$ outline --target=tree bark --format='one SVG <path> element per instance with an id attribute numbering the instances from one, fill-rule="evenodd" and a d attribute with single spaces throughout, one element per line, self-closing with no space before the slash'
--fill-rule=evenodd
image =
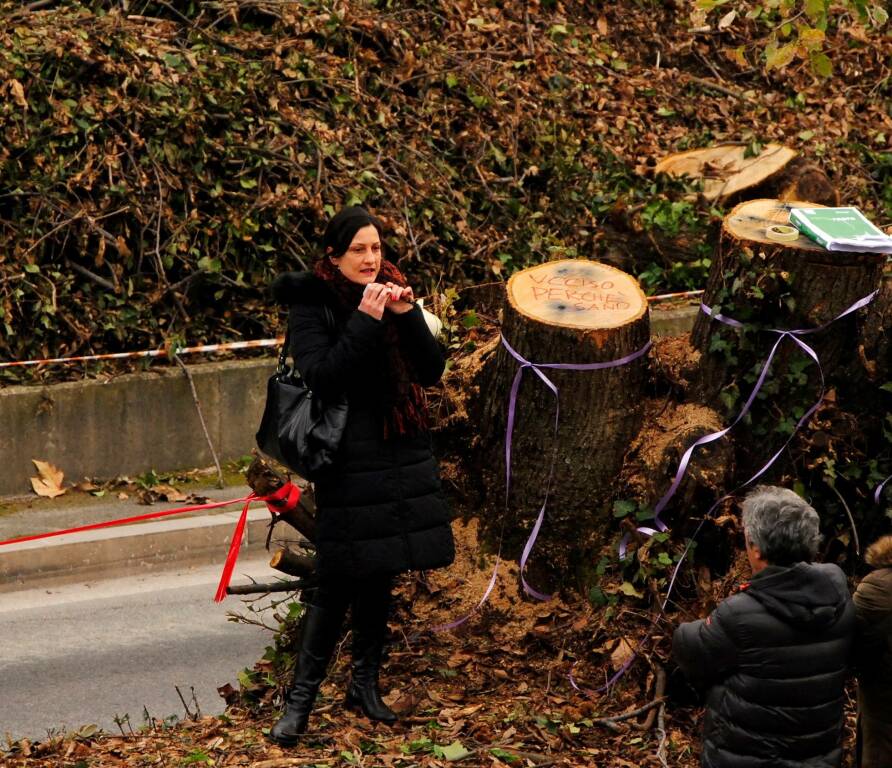
<path id="1" fill-rule="evenodd" d="M 788 223 L 789 211 L 804 204 L 765 199 L 738 204 L 725 218 L 703 299 L 705 305 L 749 326 L 741 332 L 700 313 L 691 334 L 692 345 L 702 353 L 699 370 L 701 398 L 708 400 L 764 359 L 777 337 L 764 329 L 803 329 L 821 326 L 879 287 L 885 256 L 880 254 L 828 251 L 801 234 L 794 242 L 776 242 L 765 235 L 769 225 Z M 832 381 L 842 369 L 843 378 L 855 352 L 856 316 L 850 315 L 822 331 L 801 338 L 817 352 L 826 377 Z M 786 344 L 772 368 L 775 378 L 785 373 L 791 355 L 802 358 L 792 342 Z"/>
<path id="2" fill-rule="evenodd" d="M 614 532 L 607 524 L 609 490 L 617 476 L 630 442 L 641 426 L 643 393 L 647 372 L 646 354 L 623 366 L 593 371 L 542 369 L 559 390 L 560 418 L 556 440 L 554 436 L 555 397 L 531 369 L 524 372 L 516 402 L 516 419 L 512 443 L 511 494 L 504 507 L 504 442 L 509 393 L 520 364 L 500 345 L 481 374 L 479 420 L 484 448 L 491 458 L 484 469 L 493 512 L 483 520 L 483 539 L 507 557 L 518 558 L 549 490 L 546 517 L 530 564 L 534 577 L 547 577 L 551 588 L 574 579 L 589 553 Z M 596 363 L 619 359 L 642 349 L 649 341 L 648 304 L 635 279 L 614 268 L 586 260 L 566 260 L 547 263 L 515 274 L 508 283 L 502 328 L 503 336 L 520 355 L 534 363 Z M 555 459 L 553 481 L 548 484 L 552 455 Z"/>
<path id="3" fill-rule="evenodd" d="M 315 503 L 312 487 L 307 484 L 296 483 L 301 489 L 301 495 L 297 506 L 278 515 L 279 519 L 283 520 L 294 528 L 309 541 L 313 541 L 315 533 Z M 277 470 L 268 462 L 256 454 L 246 473 L 246 481 L 255 493 L 261 496 L 268 496 L 274 493 L 288 482 L 288 477 Z"/>

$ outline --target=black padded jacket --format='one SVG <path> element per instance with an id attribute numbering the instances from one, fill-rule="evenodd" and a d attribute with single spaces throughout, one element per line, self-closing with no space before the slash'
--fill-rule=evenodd
<path id="1" fill-rule="evenodd" d="M 841 764 L 841 731 L 843 723 L 844 689 L 854 636 L 854 608 L 844 573 L 835 565 L 799 563 L 790 567 L 769 566 L 741 587 L 740 592 L 723 601 L 707 619 L 679 625 L 673 636 L 673 656 L 692 684 L 708 691 L 703 736 L 702 766 L 714 768 L 835 768 Z"/>
<path id="2" fill-rule="evenodd" d="M 282 274 L 272 285 L 275 299 L 289 307 L 290 348 L 295 364 L 314 394 L 324 399 L 348 396 L 348 421 L 333 467 L 315 481 L 317 570 L 322 579 L 357 578 L 415 570 L 426 570 L 448 565 L 455 558 L 449 509 L 441 491 L 438 467 L 431 450 L 431 439 L 428 433 L 384 439 L 383 423 L 388 361 L 384 323 L 358 310 L 344 312 L 328 285 L 310 272 Z M 418 384 L 429 386 L 438 381 L 446 365 L 441 349 L 428 329 L 419 307 L 404 314 L 391 316 L 398 330 L 402 353 Z M 324 307 L 329 306 L 336 321 L 334 332 L 327 321 Z"/>

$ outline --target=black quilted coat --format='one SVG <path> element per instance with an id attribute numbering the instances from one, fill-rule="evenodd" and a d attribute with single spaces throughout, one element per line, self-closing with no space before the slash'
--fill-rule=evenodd
<path id="1" fill-rule="evenodd" d="M 384 323 L 359 310 L 343 311 L 326 283 L 309 272 L 282 274 L 272 286 L 277 302 L 288 305 L 291 352 L 297 367 L 316 396 L 334 398 L 346 392 L 349 417 L 334 466 L 314 483 L 317 512 L 316 528 L 317 570 L 322 578 L 357 578 L 447 566 L 454 558 L 449 509 L 440 489 L 438 468 L 432 453 L 429 433 L 383 439 L 387 354 L 384 345 Z M 397 325 L 403 355 L 421 386 L 436 384 L 444 369 L 444 356 L 417 308 L 389 320 Z M 332 331 L 325 318 L 324 304 L 331 308 L 337 329 Z"/>
<path id="2" fill-rule="evenodd" d="M 673 640 L 673 656 L 693 684 L 708 690 L 701 765 L 714 768 L 835 768 L 841 764 L 841 730 L 843 722 L 844 687 L 853 640 L 854 609 L 844 574 L 836 565 L 799 563 L 791 567 L 767 566 L 736 594 L 722 602 L 708 619 L 683 624 L 676 629 Z"/>

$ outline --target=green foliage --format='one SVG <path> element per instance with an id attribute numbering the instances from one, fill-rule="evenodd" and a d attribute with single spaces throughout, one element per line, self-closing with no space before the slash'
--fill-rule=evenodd
<path id="1" fill-rule="evenodd" d="M 558 256 L 603 259 L 639 276 L 649 292 L 702 287 L 710 263 L 711 235 L 721 212 L 704 206 L 695 183 L 651 178 L 638 151 L 703 146 L 734 125 L 700 118 L 696 104 L 664 85 L 625 87 L 641 79 L 642 62 L 599 30 L 601 7 L 568 19 L 555 2 L 529 15 L 536 55 L 518 43 L 526 25 L 522 3 L 480 4 L 471 15 L 454 3 L 406 4 L 396 25 L 390 2 L 242 4 L 144 2 L 129 16 L 112 0 L 63 3 L 36 14 L 9 0 L 0 0 L 7 24 L 0 31 L 0 337 L 0 359 L 25 359 L 270 336 L 281 326 L 266 289 L 275 275 L 312 264 L 323 223 L 341 204 L 361 202 L 383 214 L 393 234 L 388 244 L 420 295 L 507 277 L 516 270 Z M 814 7 L 797 20 L 817 31 L 777 30 L 778 49 L 795 39 L 816 64 L 838 17 L 831 7 L 825 31 Z M 793 10 L 766 2 L 750 25 L 792 18 Z M 674 23 L 678 14 L 660 2 L 650 5 L 662 22 Z M 700 8 L 709 17 L 742 5 L 736 0 Z M 2 380 L 47 376 L 43 371 L 6 371 Z M 867 20 L 882 21 L 872 4 L 862 4 Z M 796 96 L 794 109 L 814 106 Z M 884 175 L 884 159 L 869 160 Z"/>
<path id="2" fill-rule="evenodd" d="M 827 78 L 833 75 L 833 65 L 826 39 L 828 28 L 841 22 L 846 23 L 851 15 L 861 23 L 879 31 L 888 26 L 889 14 L 883 3 L 877 0 L 840 0 L 834 3 L 827 0 L 696 0 L 691 19 L 693 26 L 702 27 L 714 16 L 720 16 L 716 22 L 720 30 L 730 28 L 738 18 L 757 23 L 768 30 L 768 41 L 761 52 L 765 71 L 782 70 L 796 62 L 805 62 L 818 77 Z"/>

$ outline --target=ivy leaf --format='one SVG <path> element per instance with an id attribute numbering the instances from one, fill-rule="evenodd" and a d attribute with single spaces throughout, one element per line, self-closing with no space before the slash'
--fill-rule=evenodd
<path id="1" fill-rule="evenodd" d="M 623 518 L 636 511 L 637 507 L 637 503 L 627 500 L 616 500 L 613 505 L 613 516 L 616 518 Z"/>
<path id="2" fill-rule="evenodd" d="M 784 68 L 794 60 L 797 46 L 794 44 L 787 44 L 779 48 L 773 43 L 766 47 L 766 69 L 768 70 Z"/>
<path id="3" fill-rule="evenodd" d="M 803 11 L 809 18 L 814 20 L 819 18 L 826 14 L 829 3 L 825 0 L 805 0 Z"/>
<path id="4" fill-rule="evenodd" d="M 823 53 L 817 52 L 811 54 L 811 65 L 813 70 L 819 77 L 828 78 L 832 75 L 833 69 L 832 63 L 829 57 Z"/>
<path id="5" fill-rule="evenodd" d="M 435 751 L 443 758 L 448 761 L 457 761 L 463 759 L 471 754 L 460 741 L 456 740 L 447 746 L 435 748 Z"/>
<path id="6" fill-rule="evenodd" d="M 819 29 L 807 27 L 804 27 L 799 30 L 799 43 L 808 51 L 813 51 L 821 47 L 825 38 L 825 32 Z"/>

